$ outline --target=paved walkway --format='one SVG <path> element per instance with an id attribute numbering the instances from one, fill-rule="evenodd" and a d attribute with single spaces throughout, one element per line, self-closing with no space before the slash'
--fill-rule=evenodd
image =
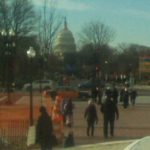
<path id="1" fill-rule="evenodd" d="M 134 106 L 129 106 L 129 108 L 125 109 L 123 108 L 121 104 L 119 104 L 119 108 L 120 116 L 119 120 L 116 121 L 115 126 L 115 137 L 113 138 L 108 138 L 108 140 L 104 140 L 103 135 L 103 118 L 98 105 L 97 108 L 99 120 L 98 124 L 96 126 L 95 132 L 95 136 L 93 137 L 87 137 L 86 134 L 86 122 L 84 119 L 84 112 L 86 105 L 87 107 L 87 102 L 74 102 L 75 104 L 74 117 L 74 133 L 75 145 L 77 146 L 81 145 L 94 144 L 108 142 L 124 140 L 135 139 L 144 137 L 150 135 L 150 120 L 149 116 L 150 112 L 150 96 L 139 96 L 137 99 L 137 104 L 133 107 Z M 127 145 L 125 144 L 116 144 L 119 146 Z M 106 148 L 106 146 L 104 150 L 108 150 Z M 59 148 L 55 148 L 56 150 Z"/>
<path id="2" fill-rule="evenodd" d="M 98 124 L 96 126 L 95 132 L 95 136 L 93 137 L 87 137 L 86 134 L 86 122 L 83 117 L 85 106 L 86 108 L 87 102 L 77 102 L 75 103 L 74 122 L 74 137 L 76 146 L 83 145 L 95 144 L 95 150 L 122 150 L 124 148 L 130 143 L 126 142 L 126 140 L 133 140 L 145 137 L 150 135 L 150 121 L 149 117 L 150 111 L 150 104 L 146 103 L 138 104 L 134 107 L 130 106 L 126 109 L 123 108 L 122 105 L 119 105 L 120 118 L 115 123 L 115 137 L 113 138 L 108 138 L 106 141 L 103 137 L 103 119 L 102 115 L 99 110 L 99 109 L 98 105 L 97 108 L 99 120 Z M 103 143 L 120 141 L 121 140 L 125 141 L 125 143 L 123 142 L 116 144 L 111 145 L 111 149 L 109 144 L 101 144 Z M 81 150 L 83 149 L 88 150 L 88 147 L 84 147 L 78 148 L 80 147 L 76 147 L 77 150 Z M 90 146 L 89 150 L 91 149 L 92 150 Z"/>
<path id="3" fill-rule="evenodd" d="M 106 141 L 103 137 L 103 120 L 102 115 L 99 110 L 99 106 L 97 106 L 97 108 L 99 120 L 98 124 L 96 126 L 95 133 L 94 137 L 87 137 L 86 134 L 86 122 L 84 119 L 84 111 L 87 104 L 87 102 L 75 102 L 74 121 L 74 135 L 75 145 L 78 147 L 74 147 L 78 150 L 92 150 L 91 146 L 88 149 L 89 144 L 95 144 L 95 149 L 93 150 L 121 150 L 131 143 L 131 141 L 126 142 L 128 141 L 126 140 L 133 140 L 145 137 L 150 135 L 150 121 L 149 117 L 150 111 L 150 104 L 138 104 L 134 107 L 130 106 L 129 108 L 125 109 L 120 105 L 119 104 L 120 118 L 115 123 L 115 137 L 113 138 L 108 138 Z M 111 143 L 112 144 L 106 142 L 118 142 L 117 144 Z M 55 150 L 64 149 L 62 148 L 57 148 L 56 146 Z M 124 141 L 119 143 L 118 141 Z M 101 144 L 103 143 L 108 143 L 106 144 Z M 71 150 L 70 147 L 69 150 Z M 77 146 L 82 146 L 80 147 Z"/>
<path id="4" fill-rule="evenodd" d="M 120 113 L 120 117 L 119 120 L 116 121 L 115 126 L 115 136 L 113 139 L 109 139 L 106 141 L 113 141 L 125 139 L 129 139 L 140 138 L 145 136 L 150 135 L 150 121 L 149 117 L 150 111 L 150 105 L 148 104 L 137 104 L 137 105 L 133 107 L 131 105 L 129 108 L 125 109 L 120 105 L 119 108 Z M 99 121 L 97 125 L 96 124 L 95 136 L 93 137 L 87 137 L 86 134 L 86 122 L 83 117 L 84 111 L 87 104 L 84 102 L 77 102 L 79 103 L 75 103 L 74 122 L 74 131 L 75 141 L 77 145 L 84 144 L 96 143 L 101 142 L 105 142 L 104 138 L 103 137 L 103 119 L 102 115 L 99 110 L 99 107 L 97 107 L 97 109 L 99 117 Z"/>

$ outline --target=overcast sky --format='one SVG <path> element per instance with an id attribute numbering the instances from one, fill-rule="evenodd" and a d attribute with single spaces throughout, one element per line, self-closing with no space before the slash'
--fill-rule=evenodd
<path id="1" fill-rule="evenodd" d="M 73 32 L 74 36 L 76 37 L 79 32 L 80 31 L 83 24 L 92 20 L 99 20 L 114 29 L 116 33 L 116 36 L 114 40 L 109 44 L 116 46 L 120 43 L 134 43 L 147 46 L 150 46 L 150 0 L 56 0 L 57 2 L 57 8 L 59 12 L 63 15 L 67 17 L 68 25 L 69 29 Z M 41 6 L 42 4 L 42 0 L 33 0 L 37 6 Z"/>

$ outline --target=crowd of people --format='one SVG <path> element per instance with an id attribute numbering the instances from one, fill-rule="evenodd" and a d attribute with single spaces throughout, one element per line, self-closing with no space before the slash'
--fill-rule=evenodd
<path id="1" fill-rule="evenodd" d="M 91 91 L 91 97 L 89 98 L 87 106 L 85 106 L 84 117 L 85 119 L 87 124 L 87 128 L 86 132 L 87 136 L 94 136 L 95 124 L 98 124 L 98 116 L 97 107 L 98 107 L 103 116 L 103 135 L 106 140 L 109 136 L 114 137 L 114 126 L 115 120 L 119 119 L 119 114 L 118 103 L 122 103 L 123 108 L 127 109 L 129 105 L 129 103 L 134 106 L 136 101 L 137 93 L 137 92 L 134 88 L 130 88 L 127 84 L 122 87 L 118 89 L 115 84 L 108 84 L 110 85 L 104 88 L 96 87 L 94 87 Z M 41 146 L 41 150 L 50 150 L 52 149 L 53 133 L 53 126 L 51 118 L 48 114 L 45 107 L 42 106 L 40 109 L 41 115 L 38 120 L 37 123 L 37 141 Z M 74 141 L 73 130 L 71 130 L 73 127 L 73 116 L 75 107 L 73 103 L 71 98 L 63 98 L 62 102 L 61 100 L 61 105 L 59 105 L 60 109 L 60 113 L 63 119 L 63 123 L 65 127 L 70 129 L 69 132 L 64 141 L 64 147 L 74 146 Z"/>
<path id="2" fill-rule="evenodd" d="M 118 103 L 122 104 L 123 108 L 125 109 L 129 108 L 128 107 L 130 103 L 133 107 L 134 106 L 136 101 L 137 93 L 136 89 L 132 87 L 132 88 L 127 84 L 126 84 L 120 88 L 116 87 L 117 86 L 113 83 L 114 84 L 110 84 L 103 89 L 104 88 L 96 87 L 95 85 L 91 91 L 91 99 L 89 100 L 87 108 L 85 109 L 85 113 L 84 117 L 86 118 L 87 122 L 87 136 L 89 136 L 89 130 L 91 130 L 91 136 L 94 136 L 94 126 L 98 121 L 97 113 L 96 109 L 96 105 L 98 104 L 100 108 L 100 110 L 103 115 L 103 132 L 104 138 L 108 138 L 108 129 L 110 133 L 111 138 L 112 137 L 114 136 L 114 125 L 115 119 L 118 120 L 119 118 L 119 114 Z M 110 129 L 107 128 L 111 127 L 110 128 Z"/>
<path id="3" fill-rule="evenodd" d="M 100 103 L 99 102 L 99 98 L 97 102 L 95 99 L 91 99 L 85 111 L 85 118 L 87 118 L 87 136 L 89 136 L 88 129 L 89 131 L 89 126 L 91 126 L 92 132 L 91 136 L 94 136 L 94 126 L 98 121 L 97 113 L 96 108 L 96 104 L 100 104 L 100 109 L 100 110 L 103 116 L 103 128 L 104 138 L 108 138 L 108 128 L 110 125 L 110 136 L 113 137 L 114 135 L 114 126 L 115 118 L 118 119 L 119 117 L 119 113 L 117 104 L 118 102 L 117 97 L 118 99 L 118 92 L 115 86 L 112 90 L 110 87 L 107 87 L 104 93 L 104 97 L 103 101 L 102 98 Z M 91 118 L 91 119 L 89 122 L 89 118 Z M 92 108 L 94 109 L 89 109 Z"/>
<path id="4" fill-rule="evenodd" d="M 130 85 L 126 84 L 121 87 L 117 88 L 115 84 L 113 83 L 114 84 L 109 84 L 107 87 L 103 88 L 95 86 L 91 89 L 91 97 L 94 102 L 101 105 L 103 102 L 101 101 L 105 100 L 105 99 L 108 95 L 112 95 L 110 96 L 112 97 L 115 104 L 118 104 L 118 102 L 122 103 L 124 108 L 127 108 L 129 106 L 129 102 L 133 107 L 135 105 L 136 99 L 136 98 L 138 94 L 135 88 L 134 87 L 130 87 L 128 86 Z"/>

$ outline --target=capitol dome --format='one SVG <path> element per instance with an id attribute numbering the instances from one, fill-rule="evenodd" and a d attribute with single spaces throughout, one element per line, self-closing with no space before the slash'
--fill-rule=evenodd
<path id="1" fill-rule="evenodd" d="M 71 52 L 75 52 L 76 51 L 76 47 L 74 38 L 72 32 L 68 29 L 66 19 L 65 19 L 64 23 L 64 27 L 59 33 L 56 38 L 55 43 L 54 49 L 54 53 L 58 55 Z"/>

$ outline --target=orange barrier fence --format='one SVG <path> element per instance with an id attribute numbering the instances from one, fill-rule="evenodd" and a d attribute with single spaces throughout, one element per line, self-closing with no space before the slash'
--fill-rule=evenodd
<path id="1" fill-rule="evenodd" d="M 8 106 L 4 105 L 6 106 L 0 106 L 0 136 L 3 140 L 4 141 L 9 144 L 14 143 L 19 143 L 19 140 L 22 144 L 22 142 L 26 142 L 27 130 L 28 132 L 29 124 L 29 106 L 25 105 L 16 105 Z M 39 115 L 39 108 L 40 107 L 36 106 L 34 108 L 34 118 L 35 122 L 36 120 Z"/>
<path id="2" fill-rule="evenodd" d="M 18 142 L 24 143 L 26 141 L 26 137 L 29 125 L 29 121 L 27 120 L 0 120 L 0 136 L 3 141 L 8 144 L 15 143 L 20 143 Z"/>
<path id="3" fill-rule="evenodd" d="M 13 104 L 15 105 L 1 105 L 0 108 L 0 137 L 7 139 L 7 141 L 13 142 L 17 140 L 24 139 L 25 142 L 26 140 L 27 133 L 29 126 L 29 116 L 30 110 L 29 105 L 17 104 L 18 105 Z M 43 100 L 42 105 L 44 105 L 47 109 L 48 113 L 52 116 L 52 119 L 54 128 L 54 132 L 59 143 L 62 143 L 63 139 L 64 132 L 63 125 L 63 119 L 61 114 L 60 113 L 60 105 L 61 99 L 59 99 L 59 103 L 57 105 L 58 110 L 56 112 L 54 111 L 55 105 L 52 101 L 50 97 L 51 96 L 43 96 Z M 40 114 L 39 109 L 40 105 L 34 105 L 33 111 L 34 123 L 35 125 L 38 118 Z"/>

